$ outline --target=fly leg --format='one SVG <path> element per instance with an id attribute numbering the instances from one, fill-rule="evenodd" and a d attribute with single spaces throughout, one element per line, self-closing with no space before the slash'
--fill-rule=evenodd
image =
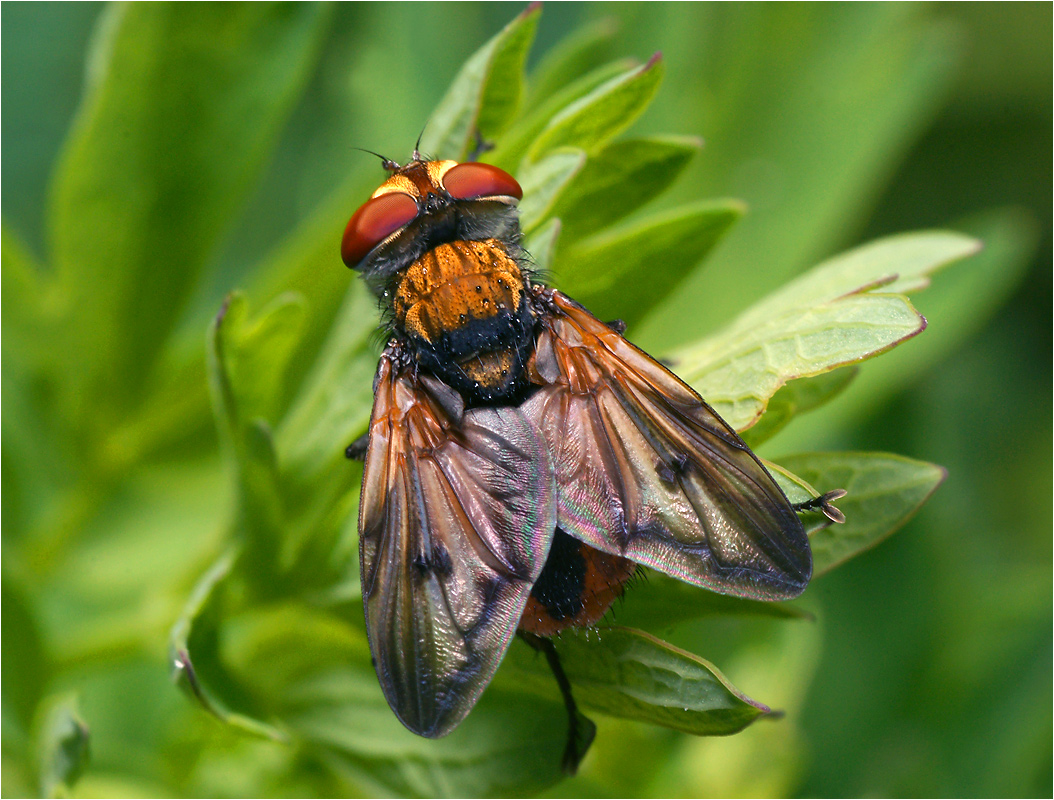
<path id="1" fill-rule="evenodd" d="M 839 523 L 845 523 L 845 515 L 831 503 L 843 497 L 848 493 L 843 488 L 830 491 L 810 500 L 791 505 L 796 512 L 819 510 L 832 522 Z"/>
<path id="2" fill-rule="evenodd" d="M 484 153 L 494 149 L 496 144 L 484 140 L 480 130 L 477 127 L 474 131 L 475 145 L 474 149 L 468 157 L 468 162 L 475 162 Z"/>
<path id="3" fill-rule="evenodd" d="M 574 775 L 593 740 L 596 732 L 595 724 L 579 712 L 572 694 L 570 683 L 561 665 L 558 653 L 550 639 L 520 630 L 518 634 L 530 647 L 544 654 L 560 689 L 568 716 L 568 737 L 562 761 L 562 768 L 567 775 Z"/>
<path id="4" fill-rule="evenodd" d="M 368 447 L 369 437 L 368 431 L 346 446 L 345 455 L 349 460 L 364 461 Z"/>

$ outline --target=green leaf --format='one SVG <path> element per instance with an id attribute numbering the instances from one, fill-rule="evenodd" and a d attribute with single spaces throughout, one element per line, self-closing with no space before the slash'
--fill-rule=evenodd
<path id="1" fill-rule="evenodd" d="M 727 735 L 740 731 L 760 716 L 770 713 L 767 707 L 743 695 L 711 664 L 641 631 L 619 627 L 585 630 L 570 629 L 553 640 L 578 702 L 583 707 L 615 717 L 642 721 L 698 735 Z M 545 691 L 556 686 L 544 659 L 537 658 L 524 647 L 514 647 L 506 658 L 510 672 L 527 681 L 537 690 Z"/>
<path id="2" fill-rule="evenodd" d="M 38 721 L 35 739 L 35 754 L 40 794 L 44 797 L 67 797 L 76 782 L 87 766 L 89 759 L 89 730 L 77 711 L 77 701 L 73 695 L 57 695 L 44 702 Z"/>
<path id="3" fill-rule="evenodd" d="M 620 77 L 624 78 L 638 70 L 638 63 L 625 58 L 600 67 L 571 83 L 525 115 L 498 141 L 495 149 L 487 154 L 486 161 L 500 166 L 512 172 L 517 172 L 529 149 L 541 133 L 559 113 L 577 101 L 589 95 L 600 86 Z"/>
<path id="4" fill-rule="evenodd" d="M 809 616 L 793 604 L 757 601 L 710 592 L 654 571 L 649 571 L 645 579 L 627 588 L 626 596 L 610 611 L 610 619 L 620 626 L 637 628 L 654 632 L 668 629 L 683 622 L 708 617 L 731 615 L 742 616 L 765 616 L 783 619 L 799 619 Z"/>
<path id="5" fill-rule="evenodd" d="M 551 266 L 561 230 L 561 221 L 557 218 L 552 218 L 524 238 L 524 249 L 529 255 L 535 271 L 543 275 L 547 274 L 551 268 Z"/>
<path id="6" fill-rule="evenodd" d="M 519 208 L 521 229 L 526 233 L 532 232 L 549 214 L 554 204 L 586 163 L 586 154 L 581 150 L 567 148 L 549 154 L 540 161 L 532 163 L 519 174 L 524 196 Z"/>
<path id="7" fill-rule="evenodd" d="M 280 368 L 271 373 L 258 376 L 246 369 L 246 365 L 266 363 L 254 346 L 258 341 L 295 339 L 295 315 L 290 310 L 297 301 L 290 299 L 276 304 L 257 320 L 249 321 L 247 300 L 241 293 L 230 296 L 209 330 L 207 355 L 210 388 L 221 441 L 226 446 L 238 493 L 237 509 L 244 529 L 258 546 L 272 538 L 263 532 L 273 533 L 281 528 L 284 516 L 280 498 L 277 459 L 268 422 L 260 416 L 252 404 L 259 396 L 256 392 L 258 381 L 264 385 L 276 385 Z"/>
<path id="8" fill-rule="evenodd" d="M 333 471 L 344 460 L 343 449 L 367 428 L 373 400 L 372 383 L 378 360 L 377 350 L 371 343 L 371 337 L 378 325 L 376 301 L 360 281 L 356 281 L 345 297 L 344 304 L 311 371 L 305 378 L 293 405 L 277 430 L 278 444 L 288 476 L 311 483 L 322 473 Z"/>
<path id="9" fill-rule="evenodd" d="M 936 275 L 931 288 L 920 298 L 919 307 L 928 321 L 927 333 L 914 342 L 910 348 L 900 348 L 867 365 L 852 391 L 841 396 L 828 407 L 823 426 L 809 424 L 794 427 L 781 435 L 781 444 L 789 450 L 811 447 L 829 437 L 828 431 L 836 430 L 878 408 L 892 396 L 915 383 L 919 377 L 975 334 L 1006 301 L 1025 277 L 1037 239 L 1036 223 L 1019 209 L 997 209 L 963 221 L 963 228 L 985 243 L 984 248 L 961 263 Z"/>
<path id="10" fill-rule="evenodd" d="M 728 423 L 738 430 L 747 428 L 762 414 L 769 399 L 788 379 L 814 375 L 876 355 L 921 332 L 926 322 L 904 297 L 866 294 L 847 297 L 830 304 L 776 318 L 739 337 L 708 341 L 688 354 L 674 355 L 678 374 L 695 388 Z"/>
<path id="11" fill-rule="evenodd" d="M 886 293 L 890 285 L 920 289 L 934 270 L 977 251 L 978 241 L 958 234 L 938 232 L 894 236 L 855 249 L 821 264 L 748 310 L 721 333 L 673 355 L 680 376 L 694 386 L 730 425 L 742 431 L 759 419 L 772 395 L 790 379 L 817 374 L 876 355 L 923 331 L 926 322 L 903 296 Z"/>
<path id="12" fill-rule="evenodd" d="M 204 709 L 222 721 L 246 733 L 279 742 L 288 741 L 288 735 L 282 730 L 229 708 L 232 703 L 246 703 L 245 693 L 237 684 L 237 679 L 222 662 L 220 652 L 220 615 L 218 597 L 239 559 L 241 548 L 231 547 L 221 555 L 195 585 L 180 616 L 170 633 L 170 659 L 175 683 L 199 702 Z"/>
<path id="13" fill-rule="evenodd" d="M 801 502 L 816 494 L 801 489 L 803 481 L 815 488 L 813 492 L 824 492 L 837 488 L 845 489 L 849 493 L 836 504 L 846 517 L 845 524 L 813 526 L 810 537 L 814 561 L 814 577 L 821 575 L 882 541 L 902 526 L 934 492 L 947 475 L 946 471 L 938 466 L 896 455 L 879 453 L 822 453 L 791 456 L 780 458 L 780 466 L 793 475 L 789 476 L 778 471 L 774 474 L 792 502 Z"/>
<path id="14" fill-rule="evenodd" d="M 558 92 L 570 82 L 600 66 L 607 58 L 611 43 L 617 31 L 617 26 L 612 19 L 602 19 L 573 30 L 548 50 L 531 73 L 525 106 L 532 108 Z"/>
<path id="15" fill-rule="evenodd" d="M 523 88 L 523 66 L 536 29 L 540 8 L 532 5 L 483 46 L 466 62 L 432 115 L 422 138 L 421 149 L 433 157 L 464 160 L 474 142 L 474 136 L 477 131 L 486 138 L 500 134 L 518 108 Z"/>
<path id="16" fill-rule="evenodd" d="M 595 232 L 610 225 L 639 208 L 666 189 L 679 175 L 702 146 L 702 141 L 695 137 L 657 136 L 613 143 L 592 155 L 570 189 L 560 197 L 553 214 L 561 219 L 569 242 Z"/>
<path id="17" fill-rule="evenodd" d="M 293 601 L 249 609 L 228 619 L 224 627 L 222 654 L 244 691 L 262 705 L 349 788 L 359 793 L 422 796 L 503 796 L 538 790 L 559 780 L 565 715 L 562 704 L 492 686 L 463 724 L 441 740 L 424 739 L 407 731 L 390 710 L 377 681 L 359 614 L 351 625 L 348 620 Z"/>
<path id="18" fill-rule="evenodd" d="M 621 318 L 630 326 L 642 317 L 649 308 L 672 291 L 687 272 L 705 256 L 743 212 L 742 206 L 734 201 L 702 201 L 648 217 L 632 224 L 604 232 L 558 252 L 555 271 L 558 285 L 602 319 Z"/>
<path id="19" fill-rule="evenodd" d="M 71 330 L 78 332 L 65 353 L 70 372 L 68 404 L 94 417 L 98 412 L 98 395 L 107 397 L 102 406 L 130 406 L 204 267 L 247 196 L 315 62 L 329 15 L 324 6 L 200 6 L 184 8 L 162 4 L 111 6 L 103 17 L 92 56 L 89 88 L 55 176 L 49 222 L 54 267 L 69 302 Z"/>
<path id="20" fill-rule="evenodd" d="M 741 197 L 753 211 L 704 270 L 697 271 L 641 328 L 644 345 L 691 342 L 701 311 L 713 330 L 824 256 L 841 249 L 866 222 L 877 197 L 914 144 L 927 129 L 954 77 L 960 42 L 946 20 L 928 19 L 919 7 L 875 6 L 850 9 L 801 6 L 761 7 L 731 14 L 709 7 L 696 8 L 691 29 L 705 31 L 704 39 L 683 39 L 681 55 L 700 66 L 685 77 L 678 94 L 659 98 L 665 114 L 684 114 L 684 97 L 696 97 L 694 116 L 682 123 L 706 132 L 707 163 L 693 176 L 701 193 Z M 682 14 L 672 11 L 656 12 L 658 25 L 686 25 Z M 702 48 L 708 57 L 697 61 L 692 53 Z M 788 35 L 788 31 L 810 31 L 810 35 Z M 750 270 L 750 283 L 743 282 L 744 270 Z"/>
<path id="21" fill-rule="evenodd" d="M 740 433 L 752 450 L 777 433 L 797 415 L 817 408 L 840 394 L 858 374 L 858 367 L 847 367 L 812 377 L 793 380 L 784 385 L 769 399 L 763 416 L 752 426 Z"/>
<path id="22" fill-rule="evenodd" d="M 569 105 L 553 117 L 528 150 L 530 160 L 536 161 L 552 150 L 562 147 L 577 147 L 591 154 L 631 125 L 650 103 L 664 74 L 664 66 L 658 53 L 642 67 L 608 81 L 585 96 Z"/>
<path id="23" fill-rule="evenodd" d="M 980 251 L 981 241 L 959 233 L 943 231 L 925 231 L 890 236 L 858 247 L 825 261 L 750 308 L 729 327 L 731 332 L 747 330 L 776 316 L 794 309 L 807 309 L 848 295 L 871 291 L 893 294 L 905 294 L 925 288 L 931 275 L 942 268 Z"/>
<path id="24" fill-rule="evenodd" d="M 5 574 L 2 584 L 3 625 L 0 629 L 3 643 L 0 647 L 3 711 L 5 751 L 9 740 L 26 739 L 34 713 L 41 699 L 50 674 L 51 667 L 32 610 L 22 592 L 16 590 Z"/>

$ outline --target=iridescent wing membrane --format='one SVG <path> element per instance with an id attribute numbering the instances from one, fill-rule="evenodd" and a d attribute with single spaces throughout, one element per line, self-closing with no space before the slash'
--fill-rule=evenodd
<path id="1" fill-rule="evenodd" d="M 554 458 L 558 488 L 558 526 L 596 549 L 620 555 L 688 582 L 723 593 L 768 600 L 795 597 L 806 588 L 813 566 L 805 530 L 784 494 L 743 441 L 690 387 L 565 295 L 551 290 L 543 290 L 552 311 L 544 317 L 530 378 L 541 386 L 521 408 L 541 431 Z"/>
<path id="2" fill-rule="evenodd" d="M 436 738 L 452 730 L 471 709 L 496 670 L 514 634 L 533 585 L 543 567 L 556 523 L 555 482 L 547 446 L 536 428 L 517 407 L 479 408 L 465 412 L 459 396 L 436 380 L 418 375 L 412 366 L 401 368 L 390 347 L 382 356 L 378 370 L 360 507 L 360 557 L 368 636 L 380 682 L 391 707 L 410 731 Z"/>

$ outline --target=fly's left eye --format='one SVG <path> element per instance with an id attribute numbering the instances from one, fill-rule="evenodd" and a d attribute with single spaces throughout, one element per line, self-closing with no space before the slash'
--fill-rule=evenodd
<path id="1" fill-rule="evenodd" d="M 457 199 L 473 199 L 485 197 L 509 196 L 522 200 L 522 190 L 517 181 L 505 171 L 492 165 L 474 162 L 469 162 L 456 165 L 448 170 L 442 178 L 443 186 L 450 195 Z"/>
<path id="2" fill-rule="evenodd" d="M 359 208 L 349 221 L 342 239 L 341 248 L 342 259 L 348 267 L 355 267 L 375 247 L 396 231 L 414 219 L 418 212 L 416 201 L 406 193 L 392 192 L 371 199 Z"/>

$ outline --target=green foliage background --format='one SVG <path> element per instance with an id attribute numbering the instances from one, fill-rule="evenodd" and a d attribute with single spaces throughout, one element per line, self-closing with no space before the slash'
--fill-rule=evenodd
<path id="1" fill-rule="evenodd" d="M 373 323 L 369 303 L 340 308 L 350 280 L 335 253 L 344 221 L 380 178 L 376 162 L 352 145 L 403 158 L 464 61 L 510 20 L 515 7 L 447 4 L 253 8 L 3 5 L 3 792 L 141 796 L 274 794 L 525 793 L 544 789 L 562 742 L 542 736 L 553 697 L 523 695 L 535 665 L 514 653 L 463 732 L 435 744 L 403 734 L 373 686 L 349 714 L 307 718 L 308 701 L 286 696 L 297 675 L 325 658 L 363 664 L 362 640 L 338 621 L 358 614 L 356 581 L 341 582 L 343 558 L 354 551 L 354 476 L 322 418 L 359 431 L 372 368 L 366 332 Z M 775 617 L 727 607 L 657 579 L 629 594 L 620 617 L 712 661 L 742 691 L 788 713 L 727 738 L 698 738 L 640 722 L 598 716 L 598 741 L 580 776 L 548 790 L 559 795 L 1044 795 L 1052 791 L 1050 419 L 1051 19 L 1050 5 L 651 5 L 550 5 L 539 18 L 524 106 L 544 109 L 572 73 L 662 49 L 664 77 L 630 84 L 648 108 L 629 135 L 662 138 L 658 167 L 622 179 L 640 195 L 632 204 L 605 193 L 604 176 L 643 151 L 605 149 L 594 124 L 534 131 L 528 117 L 502 131 L 504 95 L 486 98 L 481 126 L 502 134 L 494 159 L 550 158 L 535 174 L 537 198 L 581 166 L 568 143 L 590 151 L 577 191 L 550 208 L 523 208 L 543 252 L 546 215 L 561 216 L 565 286 L 597 310 L 628 318 L 633 339 L 656 354 L 675 353 L 702 384 L 743 332 L 698 343 L 810 266 L 853 245 L 898 232 L 941 227 L 980 237 L 985 251 L 940 273 L 914 300 L 930 328 L 845 380 L 792 382 L 749 435 L 769 457 L 810 481 L 833 475 L 831 463 L 789 454 L 815 450 L 896 452 L 946 466 L 948 480 L 899 534 L 816 581 L 799 603 Z M 283 419 L 278 445 L 300 480 L 281 497 L 314 525 L 255 540 L 218 601 L 198 578 L 233 568 L 228 533 L 267 530 L 285 512 L 258 502 L 276 473 L 259 420 Z M 221 663 L 197 663 L 230 725 L 205 714 L 169 681 L 169 634 Z M 657 194 L 621 231 L 667 222 L 662 272 L 636 247 L 590 235 Z M 525 738 L 522 755 L 470 749 L 511 725 Z M 461 121 L 433 117 L 425 142 L 442 151 Z M 342 326 L 322 356 L 329 373 L 305 375 L 334 318 Z M 288 745 L 272 717 L 328 739 Z M 208 326 L 231 289 L 244 289 L 207 341 Z M 202 603 L 192 631 L 177 626 L 189 596 Z M 777 422 L 828 398 L 823 410 L 780 430 Z M 333 387 L 289 411 L 298 386 Z M 242 465 L 233 486 L 220 457 L 221 445 Z M 114 137 L 113 114 L 132 108 L 137 120 Z M 712 611 L 670 619 L 670 600 Z M 250 602 L 284 592 L 305 607 Z M 218 442 L 206 388 L 210 376 L 221 425 Z M 681 174 L 665 193 L 647 177 Z M 234 627 L 209 624 L 240 607 Z M 625 271 L 618 282 L 600 280 L 611 264 Z M 334 535 L 321 543 L 305 532 L 321 527 Z M 729 396 L 735 414 L 752 398 Z"/>

